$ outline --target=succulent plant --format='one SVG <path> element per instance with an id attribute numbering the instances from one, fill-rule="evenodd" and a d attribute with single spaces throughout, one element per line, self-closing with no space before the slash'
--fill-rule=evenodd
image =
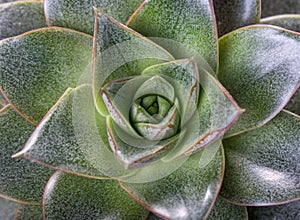
<path id="1" fill-rule="evenodd" d="M 31 0 L 0 3 L 0 114 L 1 134 L 0 219 L 216 219 L 299 219 L 300 177 L 300 109 L 299 105 L 300 65 L 300 14 L 300 5 L 297 1 L 217 0 L 144 0 L 98 0 L 93 1 Z"/>

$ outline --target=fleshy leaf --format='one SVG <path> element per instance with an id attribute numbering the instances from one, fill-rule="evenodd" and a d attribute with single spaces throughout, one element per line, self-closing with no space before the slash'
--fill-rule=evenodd
<path id="1" fill-rule="evenodd" d="M 233 125 L 240 116 L 243 111 L 236 103 L 221 84 L 211 75 L 205 70 L 199 68 L 200 76 L 201 93 L 200 94 L 197 112 L 192 117 L 184 127 L 186 130 L 186 135 L 181 139 L 179 144 L 162 159 L 166 161 L 184 154 L 190 154 L 212 143 L 216 140 L 221 138 L 226 131 Z"/>
<path id="2" fill-rule="evenodd" d="M 0 91 L 0 112 L 1 110 L 1 109 L 7 105 L 8 104 L 6 100 Z"/>
<path id="3" fill-rule="evenodd" d="M 7 220 L 13 220 L 19 204 L 15 202 L 5 199 L 4 199 L 0 197 L 0 219 Z"/>
<path id="4" fill-rule="evenodd" d="M 228 138 L 223 141 L 225 151 L 226 165 L 225 175 L 221 191 L 221 195 L 237 204 L 260 205 L 271 205 L 282 203 L 299 198 L 300 180 L 300 166 L 299 162 L 300 154 L 300 150 L 299 146 L 300 140 L 300 117 L 286 111 L 282 111 L 278 116 L 262 127 L 233 137 Z"/>
<path id="5" fill-rule="evenodd" d="M 241 27 L 257 23 L 259 23 L 260 13 L 260 0 L 213 0 L 216 17 L 218 29 L 218 35 L 221 36 L 234 30 Z"/>
<path id="6" fill-rule="evenodd" d="M 278 0 L 272 0 L 274 1 L 266 0 L 261 0 L 262 8 L 262 17 L 266 17 L 275 15 L 284 14 L 296 14 L 300 12 L 300 2 L 296 0 L 284 0 L 286 1 Z"/>
<path id="7" fill-rule="evenodd" d="M 50 179 L 45 190 L 44 205 L 45 212 L 44 214 L 47 219 L 124 219 L 145 219 L 149 212 L 137 203 L 121 189 L 116 181 L 112 180 L 98 180 L 80 177 L 68 174 L 57 172 Z"/>
<path id="8" fill-rule="evenodd" d="M 123 23 L 127 22 L 126 21 L 139 5 L 143 0 L 125 0 L 121 1 L 117 0 L 78 0 L 74 1 L 64 0 L 45 0 L 45 12 L 47 19 L 49 25 L 65 27 L 73 29 L 93 35 L 94 26 L 93 11 L 93 7 L 99 8 L 102 11 L 108 14 Z"/>
<path id="9" fill-rule="evenodd" d="M 224 162 L 223 159 L 222 147 L 220 145 L 217 153 L 206 167 L 200 169 L 199 165 L 202 151 L 193 155 L 178 169 L 168 176 L 157 181 L 140 184 L 128 183 L 121 182 L 121 186 L 134 198 L 153 213 L 164 218 L 171 219 L 202 219 L 206 217 L 216 198 L 222 179 Z"/>
<path id="10" fill-rule="evenodd" d="M 208 220 L 231 219 L 229 220 L 243 220 L 241 219 L 247 220 L 248 218 L 247 212 L 247 208 L 242 206 L 238 206 L 230 203 L 226 201 L 220 197 L 218 197 L 209 215 Z"/>
<path id="11" fill-rule="evenodd" d="M 300 15 L 298 14 L 290 14 L 286 15 L 280 15 L 269 17 L 263 19 L 262 18 L 260 22 L 264 24 L 269 24 L 274 25 L 288 29 L 294 31 L 300 32 Z M 300 13 L 300 10 L 299 11 Z"/>
<path id="12" fill-rule="evenodd" d="M 103 101 L 99 94 L 99 92 L 103 85 L 113 80 L 140 74 L 146 67 L 166 61 L 173 60 L 173 57 L 169 53 L 159 46 L 110 17 L 96 10 L 95 11 L 95 40 L 94 45 L 95 49 L 93 57 L 94 66 L 93 75 L 93 89 L 95 101 L 97 108 L 101 114 L 105 115 L 109 114 L 103 106 Z"/>
<path id="13" fill-rule="evenodd" d="M 143 165 L 158 159 L 177 143 L 178 136 L 172 137 L 163 141 L 149 141 L 142 138 L 138 138 L 134 139 L 133 137 L 129 137 L 122 129 L 118 129 L 118 127 L 109 116 L 107 122 L 107 128 L 111 147 L 114 153 L 125 168 L 135 168 Z"/>
<path id="14" fill-rule="evenodd" d="M 274 117 L 287 103 L 300 84 L 300 64 L 298 61 L 300 58 L 299 49 L 300 51 L 300 35 L 275 26 L 259 25 L 251 26 L 237 30 L 226 35 L 220 39 L 220 71 L 218 77 L 221 83 L 227 88 L 229 92 L 241 107 L 247 110 L 227 134 L 228 137 L 262 125 L 266 123 Z"/>
<path id="15" fill-rule="evenodd" d="M 44 28 L 17 37 L 8 39 L 0 42 L 0 85 L 12 104 L 26 116 L 30 120 L 35 124 L 40 121 L 45 114 L 55 103 L 58 99 L 68 87 L 76 87 L 79 82 L 80 77 L 91 71 L 92 45 L 92 38 L 87 35 L 67 29 L 57 28 Z"/>
<path id="16" fill-rule="evenodd" d="M 174 89 L 175 87 L 176 96 L 179 100 L 180 105 L 181 125 L 184 125 L 191 117 L 196 110 L 198 102 L 199 96 L 200 86 L 198 69 L 196 64 L 193 59 L 185 59 L 183 60 L 172 61 L 168 63 L 164 63 L 152 66 L 145 69 L 142 74 L 149 75 L 161 75 L 165 77 L 171 84 L 172 82 Z"/>
<path id="17" fill-rule="evenodd" d="M 157 37 L 156 42 L 159 44 L 165 44 L 159 38 L 169 39 L 180 42 L 201 55 L 208 63 L 215 72 L 218 65 L 217 63 L 218 57 L 216 25 L 214 19 L 212 1 L 206 0 L 196 0 L 188 1 L 180 0 L 176 1 L 160 0 L 153 0 L 149 1 L 145 0 L 137 10 L 131 17 L 127 23 L 128 26 L 148 37 Z M 172 45 L 162 45 L 166 48 L 172 50 Z M 172 55 L 176 57 L 176 53 Z"/>
<path id="18" fill-rule="evenodd" d="M 123 175 L 124 169 L 118 163 L 113 155 L 108 149 L 106 143 L 102 141 L 97 129 L 96 122 L 98 115 L 93 104 L 91 86 L 84 85 L 75 89 L 68 89 L 60 99 L 47 114 L 38 126 L 26 144 L 22 151 L 15 155 L 25 157 L 36 161 L 45 164 L 58 170 L 63 170 L 70 173 L 75 173 L 79 175 L 90 176 L 97 178 L 105 178 L 105 176 L 112 176 Z"/>
<path id="19" fill-rule="evenodd" d="M 20 205 L 16 213 L 14 220 L 24 220 L 29 219 L 36 220 L 43 219 L 42 205 L 27 205 L 21 204 L 23 205 Z"/>
<path id="20" fill-rule="evenodd" d="M 47 26 L 43 8 L 43 2 L 35 0 L 31 0 L 27 1 L 19 1 L 11 3 L 1 4 L 0 7 L 0 40 L 6 38 L 18 35 L 28 31 L 40 28 Z"/>
<path id="21" fill-rule="evenodd" d="M 298 115 L 300 115 L 300 90 L 298 87 L 298 89 L 291 99 L 290 99 L 289 103 L 285 106 L 285 110 L 286 109 Z"/>
<path id="22" fill-rule="evenodd" d="M 291 220 L 300 218 L 300 214 L 299 210 L 300 204 L 300 200 L 281 205 L 274 206 L 254 207 L 248 207 L 248 211 L 250 219 L 262 220 L 267 219 L 291 219 Z"/>
<path id="23" fill-rule="evenodd" d="M 34 129 L 34 126 L 27 122 L 20 116 L 9 106 L 8 106 L 0 111 L 0 131 L 1 135 L 0 142 L 1 149 L 0 154 L 0 174 L 1 172 L 0 181 L 0 196 L 23 203 L 37 203 L 41 201 L 44 187 L 48 179 L 52 174 L 54 172 L 49 169 L 20 158 L 11 158 L 12 155 L 22 148 Z"/>

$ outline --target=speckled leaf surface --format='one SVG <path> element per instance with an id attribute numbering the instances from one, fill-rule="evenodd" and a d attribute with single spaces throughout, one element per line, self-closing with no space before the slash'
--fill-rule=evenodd
<path id="1" fill-rule="evenodd" d="M 45 12 L 47 19 L 48 24 L 52 26 L 58 26 L 65 27 L 84 32 L 93 35 L 94 28 L 94 24 L 93 7 L 97 8 L 123 23 L 125 23 L 130 16 L 136 9 L 143 0 L 124 0 L 126 1 L 112 0 L 108 1 L 104 0 L 79 0 L 73 1 L 67 0 L 44 0 L 45 8 Z"/>
<path id="2" fill-rule="evenodd" d="M 300 90 L 298 87 L 298 90 L 296 92 L 285 107 L 285 109 L 286 109 L 298 115 L 300 115 Z"/>
<path id="3" fill-rule="evenodd" d="M 45 190 L 44 205 L 46 219 L 131 219 L 133 220 L 146 219 L 149 212 L 137 203 L 123 190 L 121 188 L 115 180 L 98 180 L 80 177 L 72 175 L 57 172 L 50 179 Z"/>
<path id="4" fill-rule="evenodd" d="M 246 220 L 248 219 L 247 208 L 242 206 L 238 206 L 230 203 L 220 197 L 218 197 L 209 215 L 208 220 L 218 220 L 222 219 L 239 220 Z"/>
<path id="5" fill-rule="evenodd" d="M 6 100 L 0 91 L 0 112 L 1 110 L 1 109 L 7 105 L 8 104 Z"/>
<path id="6" fill-rule="evenodd" d="M 147 39 L 138 33 L 137 33 L 110 17 L 95 9 L 96 24 L 95 25 L 95 49 L 93 57 L 94 57 L 93 82 L 94 97 L 96 98 L 97 107 L 101 114 L 105 115 L 109 114 L 103 106 L 105 105 L 101 102 L 102 98 L 99 97 L 100 90 L 104 83 L 115 79 L 141 74 L 146 67 L 163 62 L 173 60 L 173 57 L 165 50 L 151 41 Z"/>
<path id="7" fill-rule="evenodd" d="M 268 17 L 263 19 L 262 18 L 260 22 L 264 24 L 269 24 L 274 25 L 288 29 L 294 31 L 300 32 L 300 15 L 296 14 L 289 14 L 285 15 L 279 15 Z"/>
<path id="8" fill-rule="evenodd" d="M 14 220 L 15 214 L 18 208 L 19 204 L 17 203 L 6 199 L 0 198 L 0 219 L 5 220 Z"/>
<path id="9" fill-rule="evenodd" d="M 236 29 L 245 26 L 257 23 L 259 22 L 260 14 L 260 0 L 213 0 L 218 29 L 218 33 L 219 37 Z"/>
<path id="10" fill-rule="evenodd" d="M 274 219 L 278 220 L 282 219 L 291 220 L 300 219 L 300 214 L 299 210 L 300 206 L 300 200 L 286 204 L 274 206 L 254 207 L 248 207 L 249 219 L 252 220 L 252 219 L 259 220 Z"/>
<path id="11" fill-rule="evenodd" d="M 300 2 L 297 0 L 283 0 L 285 1 L 279 0 L 272 0 L 274 1 L 266 0 L 261 0 L 262 8 L 262 17 L 266 17 L 281 14 L 295 14 L 300 13 Z"/>
<path id="12" fill-rule="evenodd" d="M 60 99 L 47 114 L 27 142 L 23 150 L 16 155 L 20 156 L 30 158 L 59 170 L 63 170 L 72 173 L 78 173 L 79 175 L 96 176 L 101 179 L 107 171 L 111 175 L 121 175 L 123 168 L 116 162 L 114 157 L 108 149 L 101 139 L 96 126 L 96 118 L 98 115 L 94 107 L 92 98 L 91 87 L 86 85 L 74 89 L 68 89 Z"/>
<path id="13" fill-rule="evenodd" d="M 91 71 L 92 41 L 91 37 L 71 30 L 59 28 L 46 28 L 28 33 L 22 36 L 1 41 L 0 46 L 0 85 L 12 104 L 24 114 L 28 119 L 34 123 L 39 122 L 45 114 L 52 106 L 68 87 L 75 87 L 79 82 L 79 78 L 86 73 Z"/>
<path id="14" fill-rule="evenodd" d="M 300 73 L 298 70 L 300 66 L 299 60 L 300 56 L 299 52 L 300 48 L 300 35 L 274 26 L 257 25 L 251 26 L 237 30 L 226 35 L 220 39 L 220 69 L 218 77 L 221 83 L 225 86 L 241 108 L 245 108 L 245 112 L 229 132 L 228 136 L 248 130 L 264 124 L 274 117 L 287 103 L 300 84 Z"/>
<path id="15" fill-rule="evenodd" d="M 36 203 L 41 201 L 44 187 L 48 179 L 54 171 L 30 162 L 24 159 L 11 158 L 11 156 L 23 147 L 26 141 L 34 129 L 34 127 L 18 115 L 12 108 L 8 106 L 0 112 L 0 131 L 1 135 L 0 142 L 1 149 L 0 154 L 0 168 L 1 172 L 0 181 L 0 196 L 1 196 L 25 203 Z"/>
<path id="16" fill-rule="evenodd" d="M 40 28 L 47 26 L 43 8 L 43 3 L 40 1 L 30 0 L 32 1 L 22 1 L 10 3 L 2 4 L 0 6 L 0 40 L 9 37 L 15 36 L 23 33 L 28 31 Z"/>
<path id="17" fill-rule="evenodd" d="M 159 216 L 169 219 L 201 219 L 208 215 L 208 212 L 217 196 L 222 179 L 224 162 L 223 157 L 222 148 L 219 144 L 219 148 L 217 152 L 210 162 L 204 167 L 200 168 L 201 156 L 202 152 L 195 153 L 178 169 L 168 176 L 157 181 L 140 184 L 126 183 L 121 182 L 121 186 L 134 198 L 152 212 Z"/>
<path id="18" fill-rule="evenodd" d="M 176 41 L 185 45 L 189 48 L 195 50 L 195 52 L 200 54 L 208 63 L 215 72 L 218 65 L 217 63 L 218 57 L 216 25 L 214 19 L 212 1 L 206 0 L 191 0 L 187 1 L 181 0 L 177 1 L 159 0 L 153 0 L 151 1 L 144 1 L 143 3 L 127 23 L 128 26 L 148 37 L 154 37 L 167 39 Z M 158 39 L 157 43 L 163 42 Z"/>
<path id="19" fill-rule="evenodd" d="M 255 205 L 269 205 L 281 203 L 299 198 L 300 194 L 300 165 L 299 161 L 300 155 L 300 150 L 299 146 L 300 140 L 300 117 L 286 111 L 282 111 L 281 113 L 263 127 L 223 140 L 226 162 L 226 167 L 224 180 L 221 191 L 221 195 L 230 200 L 236 203 Z"/>
<path id="20" fill-rule="evenodd" d="M 21 204 L 18 208 L 17 213 L 16 211 L 15 219 L 13 220 L 28 220 L 26 219 L 35 220 L 42 220 L 43 218 L 42 205 L 27 205 Z"/>

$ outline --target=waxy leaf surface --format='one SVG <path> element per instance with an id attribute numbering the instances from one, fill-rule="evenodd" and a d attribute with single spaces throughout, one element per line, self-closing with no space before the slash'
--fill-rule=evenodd
<path id="1" fill-rule="evenodd" d="M 247 220 L 248 218 L 247 212 L 247 208 L 242 206 L 238 206 L 228 202 L 220 197 L 218 197 L 214 204 L 214 205 L 209 215 L 208 220 L 231 219 L 229 220 Z"/>
<path id="2" fill-rule="evenodd" d="M 300 72 L 298 71 L 300 64 L 298 61 L 300 58 L 300 35 L 274 26 L 256 25 L 258 26 L 251 26 L 237 30 L 226 35 L 220 39 L 220 69 L 218 77 L 220 81 L 226 88 L 240 106 L 246 110 L 238 121 L 226 135 L 229 136 L 263 125 L 274 117 L 287 103 L 300 84 Z"/>
<path id="3" fill-rule="evenodd" d="M 68 87 L 76 87 L 81 76 L 91 72 L 92 44 L 92 37 L 68 29 L 56 28 L 45 28 L 6 40 L 0 41 L 0 86 L 12 104 L 28 118 L 34 124 L 40 121 L 45 114 L 55 103 L 58 99 Z"/>
<path id="4" fill-rule="evenodd" d="M 43 3 L 40 1 L 31 0 L 33 1 L 22 1 L 10 3 L 2 4 L 0 6 L 0 40 L 6 38 L 18 35 L 23 33 L 29 31 L 47 26 L 46 23 L 43 7 Z"/>
<path id="5" fill-rule="evenodd" d="M 290 220 L 298 219 L 300 218 L 300 214 L 299 210 L 300 204 L 300 200 L 286 204 L 274 206 L 254 207 L 248 207 L 249 218 L 252 219 L 262 220 L 267 219 L 292 219 Z"/>
<path id="6" fill-rule="evenodd" d="M 147 210 L 137 203 L 123 190 L 121 188 L 115 180 L 98 180 L 80 177 L 63 173 L 57 172 L 50 179 L 45 190 L 44 205 L 45 212 L 44 214 L 47 219 L 130 219 L 135 220 L 145 219 L 148 214 Z"/>
<path id="7" fill-rule="evenodd" d="M 66 27 L 93 35 L 94 27 L 93 7 L 97 8 L 123 23 L 125 23 L 130 16 L 132 14 L 142 1 L 143 0 L 125 0 L 121 1 L 117 0 L 78 0 L 74 1 L 66 0 L 45 0 L 45 12 L 48 24 L 52 26 L 57 26 Z"/>
<path id="8" fill-rule="evenodd" d="M 0 198 L 0 219 L 11 220 L 13 220 L 18 207 L 18 203 L 11 201 L 6 199 Z"/>
<path id="9" fill-rule="evenodd" d="M 140 33 L 148 37 L 155 37 L 158 44 L 164 44 L 164 39 L 172 40 L 183 44 L 201 55 L 208 63 L 215 72 L 218 65 L 217 63 L 218 57 L 216 25 L 214 19 L 212 2 L 208 0 L 191 0 L 187 1 L 181 0 L 176 1 L 160 0 L 143 1 L 144 2 L 127 22 L 128 26 Z M 170 49 L 175 46 L 170 44 Z M 172 55 L 176 57 L 176 53 Z"/>
<path id="10" fill-rule="evenodd" d="M 14 220 L 24 220 L 28 219 L 33 220 L 39 220 L 43 219 L 42 205 L 27 205 L 21 204 L 18 208 L 18 209 L 15 216 Z"/>
<path id="11" fill-rule="evenodd" d="M 202 151 L 194 154 L 178 169 L 168 176 L 157 181 L 140 184 L 128 183 L 120 182 L 121 186 L 134 198 L 152 212 L 164 218 L 173 219 L 200 219 L 205 218 L 208 214 L 208 212 L 216 198 L 222 180 L 224 163 L 222 149 L 220 144 L 217 152 L 209 163 L 204 167 L 200 167 Z"/>
<path id="12" fill-rule="evenodd" d="M 286 111 L 282 111 L 281 113 L 263 127 L 223 140 L 226 162 L 226 167 L 224 180 L 221 191 L 221 195 L 234 203 L 248 205 L 268 205 L 284 203 L 290 200 L 294 200 L 300 196 L 300 165 L 299 161 L 300 155 L 300 150 L 299 146 L 300 140 L 300 117 Z"/>
<path id="13" fill-rule="evenodd" d="M 245 26 L 257 23 L 259 22 L 260 14 L 260 0 L 213 0 L 217 23 L 218 29 L 218 33 L 219 37 L 236 29 Z"/>
<path id="14" fill-rule="evenodd" d="M 284 14 L 295 14 L 300 13 L 300 2 L 297 0 L 283 0 L 285 1 L 279 0 L 272 0 L 274 1 L 266 0 L 261 0 L 262 8 L 262 17 L 266 17 L 275 15 Z"/>
<path id="15" fill-rule="evenodd" d="M 260 22 L 264 24 L 269 24 L 274 25 L 288 29 L 294 31 L 300 32 L 300 15 L 298 14 L 289 14 L 285 15 L 281 15 L 273 16 L 262 19 L 261 20 Z"/>
<path id="16" fill-rule="evenodd" d="M 12 155 L 22 148 L 34 129 L 34 126 L 27 122 L 20 116 L 9 106 L 8 106 L 0 111 L 0 135 L 1 133 L 0 144 L 1 148 L 0 155 L 0 169 L 1 173 L 0 180 L 0 196 L 23 203 L 37 203 L 41 201 L 43 190 L 48 179 L 53 172 L 47 168 L 40 166 L 24 159 L 16 158 L 11 158 Z"/>

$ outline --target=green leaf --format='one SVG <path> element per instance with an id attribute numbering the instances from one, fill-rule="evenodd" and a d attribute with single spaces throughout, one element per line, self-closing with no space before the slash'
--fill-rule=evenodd
<path id="1" fill-rule="evenodd" d="M 289 103 L 285 106 L 285 110 L 286 109 L 298 115 L 300 115 L 300 90 L 298 87 L 298 89 L 291 99 L 290 99 Z"/>
<path id="2" fill-rule="evenodd" d="M 8 104 L 6 99 L 4 97 L 2 93 L 0 91 L 0 112 L 3 107 L 4 107 Z"/>
<path id="3" fill-rule="evenodd" d="M 148 215 L 146 220 L 163 220 L 163 219 L 150 212 L 149 215 Z"/>
<path id="4" fill-rule="evenodd" d="M 94 107 L 92 97 L 91 86 L 85 85 L 75 89 L 68 89 L 60 99 L 47 114 L 35 130 L 26 144 L 22 151 L 15 155 L 25 157 L 40 162 L 56 169 L 71 173 L 76 173 L 79 175 L 90 176 L 100 178 L 105 178 L 105 176 L 114 176 L 123 174 L 124 170 L 118 163 L 111 152 L 107 149 L 106 142 L 103 142 L 97 129 L 96 122 L 98 115 Z"/>
<path id="5" fill-rule="evenodd" d="M 260 0 L 214 0 L 214 11 L 215 11 L 218 28 L 218 35 L 221 36 L 234 30 L 241 27 L 257 23 L 259 23 L 260 15 Z"/>
<path id="6" fill-rule="evenodd" d="M 169 150 L 176 145 L 178 139 L 178 135 L 161 141 L 150 141 L 146 139 L 142 138 L 134 138 L 126 133 L 123 129 L 119 129 L 118 124 L 117 126 L 109 116 L 107 122 L 107 131 L 109 135 L 110 144 L 113 152 L 117 156 L 118 160 L 122 163 L 125 168 L 135 168 L 140 166 L 147 165 L 154 160 L 158 159 Z"/>
<path id="7" fill-rule="evenodd" d="M 269 24 L 274 25 L 288 29 L 294 31 L 300 32 L 300 15 L 296 14 L 290 14 L 286 15 L 281 15 L 273 16 L 262 19 L 261 20 L 260 22 L 264 24 Z"/>
<path id="8" fill-rule="evenodd" d="M 13 220 L 16 218 L 14 218 L 19 205 L 18 203 L 5 199 L 0 197 L 0 219 L 5 220 Z"/>
<path id="9" fill-rule="evenodd" d="M 279 0 L 275 0 L 271 1 L 267 0 L 261 0 L 262 8 L 262 17 L 266 17 L 274 15 L 285 14 L 299 14 L 300 12 L 300 2 L 296 0 L 283 0 L 285 1 Z"/>
<path id="10" fill-rule="evenodd" d="M 225 151 L 226 165 L 225 175 L 221 191 L 221 195 L 237 204 L 250 205 L 273 205 L 283 203 L 300 197 L 300 184 L 300 165 L 299 167 L 300 150 L 299 146 L 300 140 L 300 120 L 299 116 L 294 115 L 286 111 L 282 111 L 278 116 L 262 127 L 224 140 L 223 142 Z"/>
<path id="11" fill-rule="evenodd" d="M 71 30 L 59 28 L 46 28 L 33 31 L 21 36 L 4 40 L 0 42 L 0 85 L 10 101 L 19 110 L 34 124 L 40 121 L 45 114 L 55 103 L 58 99 L 68 87 L 75 87 L 80 81 L 80 77 L 91 72 L 92 42 L 92 37 Z"/>
<path id="12" fill-rule="evenodd" d="M 145 219 L 149 212 L 141 206 L 130 197 L 126 192 L 121 189 L 116 181 L 112 180 L 98 180 L 80 177 L 63 173 L 57 172 L 50 179 L 45 190 L 44 206 L 45 210 L 45 217 L 48 219 L 138 219 Z"/>
<path id="13" fill-rule="evenodd" d="M 298 61 L 300 58 L 299 49 L 300 51 L 300 35 L 274 26 L 259 25 L 243 28 L 226 35 L 220 39 L 220 71 L 218 77 L 221 82 L 241 107 L 247 110 L 233 127 L 226 135 L 231 136 L 262 125 L 266 123 L 274 117 L 287 103 L 300 84 L 300 64 Z"/>
<path id="14" fill-rule="evenodd" d="M 191 49 L 200 54 L 208 63 L 215 72 L 217 69 L 218 52 L 216 26 L 212 9 L 212 2 L 208 0 L 196 0 L 188 1 L 180 0 L 176 1 L 160 0 L 152 0 L 150 1 L 144 1 L 127 23 L 128 26 L 148 37 L 155 37 L 158 44 L 164 44 L 164 39 L 173 40 L 187 46 L 187 48 Z M 169 46 L 165 45 L 168 49 L 173 50 L 174 44 L 171 43 Z M 176 57 L 176 53 L 172 55 Z"/>
<path id="15" fill-rule="evenodd" d="M 300 218 L 300 214 L 299 210 L 300 204 L 300 200 L 281 205 L 274 206 L 254 207 L 248 207 L 248 212 L 251 219 L 261 220 L 268 219 L 291 219 L 291 220 Z"/>
<path id="16" fill-rule="evenodd" d="M 11 158 L 12 155 L 22 148 L 28 138 L 34 129 L 34 126 L 27 122 L 20 116 L 9 106 L 8 106 L 0 111 L 0 132 L 1 136 L 0 143 L 1 148 L 0 153 L 0 174 L 1 172 L 0 181 L 0 196 L 23 203 L 40 203 L 42 196 L 44 187 L 48 179 L 54 171 L 49 170 L 49 169 L 20 158 Z"/>
<path id="17" fill-rule="evenodd" d="M 167 155 L 162 159 L 166 161 L 173 159 L 181 155 L 192 153 L 208 145 L 221 138 L 226 131 L 233 125 L 240 116 L 243 111 L 236 103 L 221 84 L 210 74 L 205 69 L 199 69 L 200 75 L 199 79 L 201 88 L 197 113 L 193 115 L 184 128 L 186 129 L 186 135 L 181 138 L 180 143 Z"/>
<path id="18" fill-rule="evenodd" d="M 19 1 L 11 3 L 1 4 L 0 7 L 0 31 L 1 29 L 0 36 L 0 40 L 6 38 L 18 35 L 28 31 L 44 27 L 46 27 L 46 21 L 44 13 L 43 2 L 36 0 L 31 0 L 27 1 Z"/>
<path id="19" fill-rule="evenodd" d="M 248 218 L 247 212 L 247 208 L 242 206 L 238 206 L 230 203 L 220 197 L 217 197 L 217 199 L 209 215 L 208 220 L 231 219 L 229 220 L 243 220 L 241 219 L 247 220 Z"/>
<path id="20" fill-rule="evenodd" d="M 132 14 L 142 1 L 143 0 L 125 0 L 121 1 L 117 0 L 112 0 L 108 1 L 104 0 L 78 0 L 74 1 L 64 0 L 45 0 L 45 12 L 47 19 L 48 24 L 52 26 L 58 26 L 65 27 L 73 29 L 93 35 L 94 26 L 93 7 L 99 8 L 102 11 L 108 14 L 123 23 L 125 23 L 130 16 Z"/>
<path id="21" fill-rule="evenodd" d="M 223 159 L 222 147 L 219 145 L 218 151 L 210 162 L 203 169 L 199 165 L 201 159 L 202 151 L 194 154 L 178 169 L 168 176 L 157 181 L 145 183 L 128 183 L 120 182 L 121 186 L 134 198 L 138 200 L 143 205 L 157 215 L 169 219 L 202 219 L 206 217 L 217 196 L 222 179 L 224 162 Z"/>
<path id="22" fill-rule="evenodd" d="M 95 48 L 94 55 L 93 86 L 95 101 L 97 108 L 102 115 L 106 115 L 108 114 L 107 110 L 103 107 L 103 101 L 99 94 L 99 92 L 104 84 L 113 80 L 140 74 L 146 67 L 166 61 L 173 60 L 173 57 L 169 53 L 159 46 L 110 17 L 96 10 L 95 11 L 96 20 L 95 29 Z"/>
<path id="23" fill-rule="evenodd" d="M 191 117 L 196 110 L 199 98 L 200 87 L 199 78 L 199 74 L 198 70 L 197 65 L 193 59 L 186 59 L 182 60 L 178 60 L 151 66 L 145 69 L 142 74 L 149 75 L 161 75 L 172 84 L 175 90 L 176 96 L 179 100 L 180 106 L 181 121 L 181 125 L 184 125 Z"/>
<path id="24" fill-rule="evenodd" d="M 22 220 L 26 219 L 35 220 L 42 220 L 43 218 L 42 206 L 40 205 L 27 205 L 21 204 L 23 205 L 20 205 L 17 212 L 16 213 L 15 220 Z"/>

